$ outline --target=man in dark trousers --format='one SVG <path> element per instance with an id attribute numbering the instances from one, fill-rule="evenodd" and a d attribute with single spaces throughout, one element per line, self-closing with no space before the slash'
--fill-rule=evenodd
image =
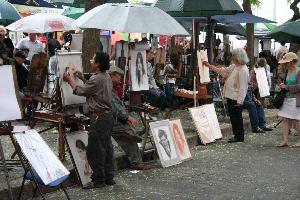
<path id="1" fill-rule="evenodd" d="M 82 73 L 77 71 L 74 75 L 75 75 L 85 83 L 82 85 L 77 85 L 74 79 L 68 73 L 64 73 L 63 80 L 69 83 L 73 90 L 74 94 L 87 97 L 87 103 L 89 110 L 91 120 L 91 124 L 89 130 L 87 153 L 88 160 L 93 172 L 91 176 L 92 182 L 90 182 L 84 186 L 85 189 L 89 189 L 97 187 L 103 187 L 107 185 L 115 185 L 115 180 L 114 182 L 113 146 L 111 140 L 111 136 L 114 120 L 112 112 L 112 81 L 108 73 L 105 72 L 109 69 L 109 56 L 105 53 L 98 51 L 90 61 L 91 65 L 91 69 L 94 74 L 87 80 L 84 78 Z"/>
<path id="2" fill-rule="evenodd" d="M 139 170 L 145 170 L 150 169 L 150 167 L 142 163 L 142 158 L 137 142 L 142 142 L 142 137 L 138 135 L 136 129 L 133 127 L 137 125 L 137 121 L 134 117 L 130 116 L 123 103 L 119 97 L 116 90 L 117 87 L 121 81 L 121 77 L 124 73 L 123 70 L 115 66 L 111 66 L 109 72 L 110 73 L 113 85 L 112 100 L 112 108 L 113 114 L 115 119 L 114 124 L 112 136 L 124 151 L 128 157 L 130 165 L 129 166 L 130 169 Z"/>

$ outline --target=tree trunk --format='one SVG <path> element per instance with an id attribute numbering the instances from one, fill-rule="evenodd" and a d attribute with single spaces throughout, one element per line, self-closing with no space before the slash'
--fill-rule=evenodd
<path id="1" fill-rule="evenodd" d="M 255 60 L 254 59 L 254 24 L 246 24 L 247 34 L 247 53 L 250 60 L 250 67 L 252 68 L 254 65 Z M 243 0 L 243 8 L 245 12 L 252 14 L 251 3 L 251 1 L 249 0 Z"/>
<path id="2" fill-rule="evenodd" d="M 90 67 L 90 60 L 93 56 L 95 52 L 100 50 L 100 30 L 96 29 L 85 29 L 83 33 L 82 55 L 82 61 L 83 71 L 84 73 L 88 73 L 91 72 Z M 97 6 L 105 3 L 105 0 L 84 0 L 85 8 L 85 12 L 86 12 Z"/>
<path id="3" fill-rule="evenodd" d="M 292 19 L 291 17 L 291 21 L 297 21 L 295 20 L 300 19 L 300 15 L 299 8 L 296 6 L 299 4 L 300 0 L 295 0 L 291 3 L 290 8 L 291 9 L 292 9 L 294 13 Z M 300 44 L 292 43 L 291 42 L 289 51 L 296 53 L 298 52 L 300 48 Z"/>

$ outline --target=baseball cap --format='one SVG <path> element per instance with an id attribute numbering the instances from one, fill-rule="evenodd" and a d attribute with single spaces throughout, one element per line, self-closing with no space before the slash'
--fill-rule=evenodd
<path id="1" fill-rule="evenodd" d="M 124 71 L 118 67 L 114 66 L 116 65 L 111 65 L 108 71 L 109 75 L 110 74 L 114 72 L 116 72 L 122 75 L 124 74 Z"/>
<path id="2" fill-rule="evenodd" d="M 287 53 L 286 53 L 278 63 L 282 64 L 283 63 L 288 63 L 294 60 L 298 60 L 298 56 L 294 53 L 293 52 L 289 52 Z"/>

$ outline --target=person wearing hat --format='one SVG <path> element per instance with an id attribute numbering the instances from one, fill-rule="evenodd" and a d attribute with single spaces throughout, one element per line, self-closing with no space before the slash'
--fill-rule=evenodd
<path id="1" fill-rule="evenodd" d="M 278 116 L 283 118 L 282 130 L 283 134 L 283 141 L 277 147 L 284 147 L 288 146 L 288 142 L 289 126 L 290 123 L 294 123 L 296 125 L 296 129 L 298 134 L 298 139 L 296 143 L 293 147 L 300 147 L 300 128 L 299 124 L 300 116 L 300 71 L 297 66 L 298 56 L 292 52 L 287 52 L 278 63 L 282 64 L 285 70 L 285 79 L 284 83 L 280 83 L 279 88 L 288 90 L 288 93 L 284 100 L 283 106 L 279 109 Z"/>
<path id="2" fill-rule="evenodd" d="M 115 66 L 111 66 L 109 71 L 112 81 L 113 86 L 112 95 L 112 108 L 114 119 L 114 124 L 112 134 L 113 137 L 126 154 L 128 158 L 130 163 L 129 168 L 137 170 L 145 170 L 150 169 L 150 167 L 142 163 L 142 157 L 138 147 L 137 142 L 142 142 L 142 137 L 138 135 L 136 129 L 133 127 L 137 125 L 137 121 L 134 117 L 130 116 L 121 100 L 118 95 L 116 88 L 121 82 L 121 77 L 124 73 L 123 70 Z"/>

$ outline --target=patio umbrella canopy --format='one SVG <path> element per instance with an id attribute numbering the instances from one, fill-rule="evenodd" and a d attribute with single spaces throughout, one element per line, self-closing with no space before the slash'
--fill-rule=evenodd
<path id="1" fill-rule="evenodd" d="M 235 0 L 158 0 L 158 2 L 154 5 L 169 13 L 171 16 L 176 17 L 199 17 L 201 16 L 206 17 L 218 15 L 232 15 L 237 13 L 244 12 L 243 11 Z"/>
<path id="2" fill-rule="evenodd" d="M 245 36 L 247 35 L 245 29 L 243 29 L 243 27 L 239 24 L 217 24 L 215 27 L 215 33 L 219 33 L 231 35 L 236 35 Z"/>
<path id="3" fill-rule="evenodd" d="M 82 15 L 84 14 L 85 10 L 84 8 L 68 7 L 70 8 L 65 9 L 63 13 L 61 14 L 68 17 L 69 17 L 73 19 L 77 19 Z"/>
<path id="4" fill-rule="evenodd" d="M 4 0 L 0 0 L 0 25 L 7 25 L 16 21 L 20 19 L 22 19 L 21 18 L 18 12 L 14 6 L 10 3 Z"/>
<path id="5" fill-rule="evenodd" d="M 278 41 L 291 42 L 299 43 L 300 41 L 300 20 L 296 20 L 298 21 L 288 22 L 287 22 L 273 29 L 268 35 L 269 36 L 274 39 Z"/>
<path id="6" fill-rule="evenodd" d="M 74 25 L 80 28 L 94 28 L 98 29 L 116 31 L 126 33 L 149 33 L 153 34 L 176 35 L 189 35 L 187 31 L 173 18 L 169 15 L 163 11 L 156 7 L 145 6 L 128 4 L 111 4 L 107 3 L 94 8 L 86 13 L 80 17 L 75 21 Z"/>
<path id="7" fill-rule="evenodd" d="M 72 25 L 75 20 L 72 19 L 62 15 L 56 14 L 43 13 L 39 13 L 37 14 L 25 17 L 13 23 L 6 27 L 9 30 L 18 32 L 37 33 L 44 33 L 49 32 L 62 31 L 75 30 L 75 27 Z"/>

